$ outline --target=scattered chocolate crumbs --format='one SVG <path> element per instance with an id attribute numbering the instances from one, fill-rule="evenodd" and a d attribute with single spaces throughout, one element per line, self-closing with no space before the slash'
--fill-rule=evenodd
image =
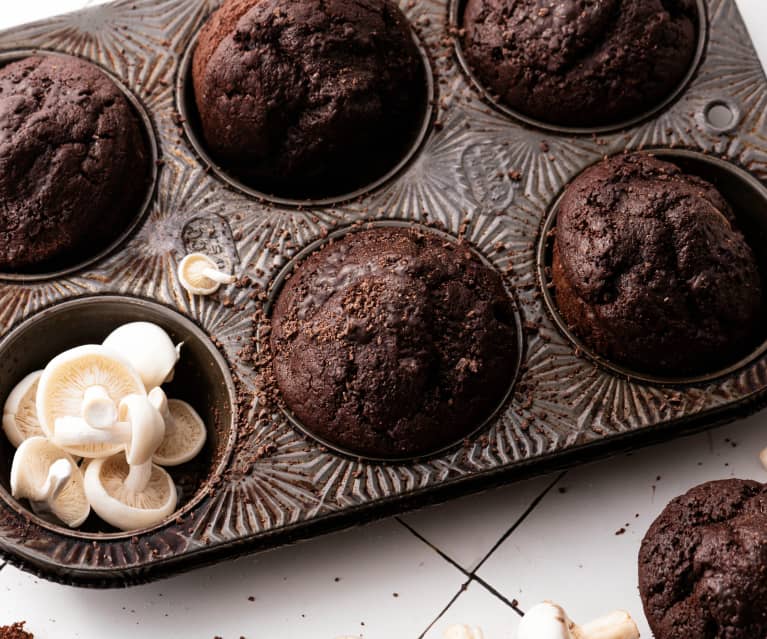
<path id="1" fill-rule="evenodd" d="M 26 622 L 24 621 L 14 623 L 11 625 L 0 627 L 0 639 L 34 639 L 34 635 L 24 629 Z"/>

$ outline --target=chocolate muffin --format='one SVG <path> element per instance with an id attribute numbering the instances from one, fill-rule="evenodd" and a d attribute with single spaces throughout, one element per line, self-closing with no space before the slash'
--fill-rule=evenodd
<path id="1" fill-rule="evenodd" d="M 378 457 L 405 457 L 432 452 L 469 434 L 490 416 L 504 398 L 514 374 L 517 357 L 517 336 L 512 303 L 498 274 L 483 264 L 465 244 L 454 243 L 432 232 L 401 228 L 380 228 L 350 233 L 307 257 L 281 291 L 273 313 L 271 339 L 275 377 L 288 408 L 311 431 L 324 440 L 357 454 Z"/>
<path id="2" fill-rule="evenodd" d="M 756 482 L 733 479 L 706 483 L 673 500 L 654 523 L 643 540 L 639 555 L 639 585 L 646 616 L 656 639 L 754 639 L 767 636 L 767 487 Z"/>
<path id="3" fill-rule="evenodd" d="M 510 107 L 530 117 L 552 124 L 584 127 L 609 125 L 637 116 L 661 102 L 677 88 L 691 66 L 697 46 L 699 18 L 695 0 L 515 0 L 468 0 L 463 16 L 465 57 L 480 81 Z"/>
<path id="4" fill-rule="evenodd" d="M 426 99 L 424 65 L 405 17 L 390 0 L 227 0 L 202 29 L 193 62 L 193 82 L 201 127 L 208 150 L 221 165 L 257 189 L 298 198 L 348 192 L 381 176 L 398 162 L 422 122 Z"/>
<path id="5" fill-rule="evenodd" d="M 104 248 L 120 234 L 137 214 L 146 195 L 150 177 L 149 152 L 136 115 L 119 87 L 94 65 L 73 57 L 54 55 L 36 55 L 5 65 L 0 71 L 0 269 L 10 271 L 34 271 L 63 266 L 93 254 Z"/>
<path id="6" fill-rule="evenodd" d="M 761 280 L 754 254 L 738 228 L 733 211 L 715 187 L 696 176 L 685 174 L 676 166 L 646 154 L 614 156 L 585 171 L 567 189 L 558 207 L 552 274 L 558 307 L 564 320 L 584 342 L 602 356 L 636 370 L 672 376 L 710 372 L 738 360 L 754 342 L 761 316 Z"/>

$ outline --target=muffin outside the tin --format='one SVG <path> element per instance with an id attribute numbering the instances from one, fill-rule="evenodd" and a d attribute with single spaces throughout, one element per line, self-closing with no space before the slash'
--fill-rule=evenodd
<path id="1" fill-rule="evenodd" d="M 463 17 L 465 56 L 480 81 L 505 104 L 525 115 L 551 124 L 585 127 L 605 126 L 633 118 L 651 109 L 668 97 L 680 84 L 690 68 L 697 48 L 699 21 L 695 0 L 605 0 L 598 2 L 585 0 L 468 0 Z"/>
<path id="2" fill-rule="evenodd" d="M 517 337 L 513 306 L 499 275 L 481 262 L 467 246 L 430 232 L 401 228 L 380 228 L 350 233 L 310 255 L 296 270 L 282 290 L 273 312 L 271 339 L 275 377 L 288 408 L 314 435 L 354 453 L 376 457 L 403 457 L 431 452 L 464 438 L 491 416 L 507 393 L 517 362 Z"/>
<path id="3" fill-rule="evenodd" d="M 382 176 L 400 160 L 422 122 L 426 99 L 424 65 L 406 18 L 391 0 L 228 0 L 209 20 L 201 31 L 193 62 L 193 82 L 200 123 L 207 148 L 217 162 L 250 185 L 261 190 L 300 197 L 320 196 L 333 192 L 349 192 Z"/>
<path id="4" fill-rule="evenodd" d="M 767 636 L 767 489 L 759 482 L 732 479 L 702 484 L 672 501 L 653 524 L 642 543 L 639 555 L 639 586 L 646 616 L 656 639 L 751 639 Z"/>
<path id="5" fill-rule="evenodd" d="M 754 344 L 762 314 L 762 297 L 760 276 L 755 256 L 739 229 L 732 209 L 714 186 L 646 153 L 611 157 L 585 171 L 568 187 L 558 207 L 552 271 L 558 309 L 575 334 L 599 354 L 612 361 L 643 372 L 674 376 L 707 373 L 736 361 Z"/>
<path id="6" fill-rule="evenodd" d="M 126 228 L 138 213 L 146 194 L 150 177 L 150 155 L 137 116 L 119 87 L 94 65 L 74 57 L 55 55 L 35 55 L 0 67 L 0 248 L 0 269 L 10 271 L 34 271 L 80 260 L 105 248 Z"/>

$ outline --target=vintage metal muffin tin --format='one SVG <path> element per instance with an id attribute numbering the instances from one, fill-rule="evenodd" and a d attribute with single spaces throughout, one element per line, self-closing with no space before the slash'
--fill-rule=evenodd
<path id="1" fill-rule="evenodd" d="M 636 121 L 607 130 L 575 131 L 528 122 L 498 105 L 473 81 L 454 38 L 463 0 L 399 0 L 428 53 L 433 73 L 434 104 L 410 155 L 383 183 L 352 196 L 320 202 L 272 200 L 237 184 L 210 165 L 191 125 L 186 123 L 189 55 L 198 31 L 218 0 L 124 0 L 0 33 L 0 63 L 35 49 L 73 54 L 91 60 L 118 78 L 146 112 L 159 155 L 156 187 L 144 219 L 137 213 L 137 228 L 119 247 L 74 271 L 41 277 L 0 277 L 0 395 L 61 347 L 100 339 L 118 323 L 140 318 L 158 322 L 190 345 L 174 392 L 191 397 L 211 428 L 210 443 L 199 463 L 176 474 L 182 490 L 182 510 L 162 526 L 128 535 L 105 531 L 96 523 L 74 532 L 44 523 L 14 501 L 9 494 L 10 444 L 0 442 L 0 553 L 11 562 L 48 579 L 84 586 L 117 586 L 148 581 L 241 554 L 264 549 L 717 424 L 753 411 L 767 402 L 767 349 L 763 344 L 738 365 L 694 379 L 667 380 L 623 370 L 584 349 L 561 322 L 548 290 L 548 232 L 554 227 L 557 198 L 573 176 L 606 155 L 629 149 L 657 149 L 716 182 L 738 209 L 739 219 L 767 275 L 767 160 L 767 81 L 733 0 L 699 0 L 705 18 L 697 63 L 676 97 Z M 455 237 L 462 236 L 502 272 L 517 300 L 525 345 L 518 381 L 506 405 L 475 437 L 427 459 L 391 462 L 358 459 L 327 449 L 296 428 L 279 408 L 263 403 L 256 360 L 259 318 L 279 275 L 300 250 L 348 225 L 374 219 L 436 225 Z M 211 298 L 191 298 L 178 283 L 176 266 L 183 254 L 203 250 L 246 279 Z"/>

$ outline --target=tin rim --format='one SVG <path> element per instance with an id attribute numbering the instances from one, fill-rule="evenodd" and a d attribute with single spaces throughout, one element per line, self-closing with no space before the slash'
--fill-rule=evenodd
<path id="1" fill-rule="evenodd" d="M 53 271 L 31 272 L 27 273 L 21 272 L 12 273 L 0 272 L 0 280 L 18 283 L 32 283 L 65 277 L 88 268 L 107 258 L 123 246 L 146 221 L 156 193 L 159 175 L 159 146 L 155 129 L 147 109 L 136 95 L 122 80 L 99 64 L 89 59 L 66 53 L 44 49 L 16 49 L 8 51 L 0 52 L 0 68 L 12 62 L 34 55 L 45 55 L 78 58 L 96 67 L 116 85 L 124 95 L 137 118 L 149 152 L 146 194 L 136 213 L 124 230 L 103 249 L 89 257 Z"/>

